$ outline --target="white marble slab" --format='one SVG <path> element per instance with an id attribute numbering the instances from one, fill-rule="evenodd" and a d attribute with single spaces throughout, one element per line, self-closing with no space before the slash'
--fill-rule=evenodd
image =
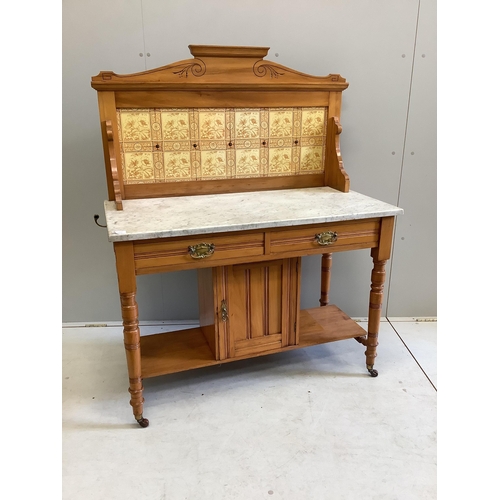
<path id="1" fill-rule="evenodd" d="M 123 211 L 116 210 L 115 202 L 105 201 L 105 211 L 109 240 L 113 242 L 192 235 L 299 225 L 399 215 L 403 214 L 403 209 L 353 191 L 343 193 L 328 187 L 318 187 L 254 192 L 144 199 L 123 201 Z"/>

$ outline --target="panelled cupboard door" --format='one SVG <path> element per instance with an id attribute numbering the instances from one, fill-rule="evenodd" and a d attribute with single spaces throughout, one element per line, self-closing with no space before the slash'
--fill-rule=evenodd
<path id="1" fill-rule="evenodd" d="M 223 327 L 225 335 L 228 357 L 247 356 L 296 344 L 297 317 L 299 285 L 300 259 L 294 258 L 273 261 L 229 266 L 225 267 L 227 280 L 225 290 L 226 319 Z"/>

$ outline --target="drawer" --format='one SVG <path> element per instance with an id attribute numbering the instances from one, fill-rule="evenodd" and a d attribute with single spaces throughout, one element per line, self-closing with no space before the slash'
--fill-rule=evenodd
<path id="1" fill-rule="evenodd" d="M 312 225 L 294 229 L 289 228 L 270 232 L 269 239 L 269 254 L 281 254 L 300 253 L 305 254 L 328 253 L 340 250 L 346 250 L 376 247 L 379 239 L 380 225 L 380 219 L 370 219 L 364 220 Z"/>
<path id="2" fill-rule="evenodd" d="M 142 274 L 159 270 L 159 268 L 170 267 L 177 269 L 208 267 L 225 264 L 227 260 L 264 255 L 264 232 L 242 234 L 230 235 L 204 235 L 165 239 L 154 241 L 140 241 L 134 242 L 134 255 L 137 274 Z"/>

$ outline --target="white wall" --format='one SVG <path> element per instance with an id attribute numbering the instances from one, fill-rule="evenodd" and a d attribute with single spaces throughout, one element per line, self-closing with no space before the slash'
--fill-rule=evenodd
<path id="1" fill-rule="evenodd" d="M 188 44 L 253 45 L 271 47 L 267 58 L 303 72 L 320 76 L 338 72 L 351 84 L 343 94 L 343 105 L 341 146 L 345 167 L 350 176 L 352 189 L 402 207 L 406 213 L 397 220 L 393 258 L 389 263 L 384 314 L 392 316 L 436 316 L 436 4 L 430 0 L 310 0 L 306 2 L 255 0 L 246 3 L 227 0 L 120 0 L 63 0 L 63 322 L 117 321 L 121 318 L 112 246 L 107 240 L 106 230 L 95 226 L 93 216 L 99 213 L 104 224 L 103 201 L 107 197 L 96 93 L 90 86 L 90 77 L 102 70 L 110 70 L 120 74 L 138 72 L 190 57 Z M 196 272 L 185 272 L 138 277 L 138 297 L 141 320 L 197 319 Z M 367 316 L 371 261 L 368 250 L 333 255 L 331 300 L 352 316 Z M 302 308 L 319 305 L 320 257 L 308 257 L 303 260 Z"/>

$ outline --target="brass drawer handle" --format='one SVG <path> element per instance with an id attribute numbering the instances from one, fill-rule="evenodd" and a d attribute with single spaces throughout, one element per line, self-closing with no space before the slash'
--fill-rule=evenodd
<path id="1" fill-rule="evenodd" d="M 324 246 L 330 245 L 337 241 L 337 232 L 328 231 L 327 232 L 319 233 L 315 235 L 315 239 L 318 243 L 319 245 Z"/>
<path id="2" fill-rule="evenodd" d="M 221 305 L 221 318 L 223 322 L 226 322 L 228 319 L 228 315 L 227 304 L 225 300 L 222 300 Z"/>
<path id="3" fill-rule="evenodd" d="M 188 251 L 191 257 L 195 259 L 202 259 L 210 256 L 214 253 L 215 249 L 215 245 L 212 243 L 202 243 L 192 246 L 188 246 Z"/>

